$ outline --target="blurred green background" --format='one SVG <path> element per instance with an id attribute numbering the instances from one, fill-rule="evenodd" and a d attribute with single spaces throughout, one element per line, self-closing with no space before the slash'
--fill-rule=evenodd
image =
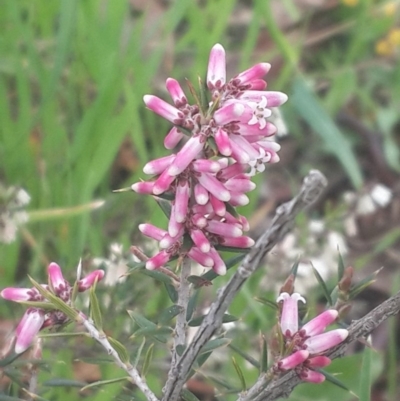
<path id="1" fill-rule="evenodd" d="M 257 62 L 268 61 L 274 65 L 267 78 L 269 90 L 280 90 L 289 94 L 289 101 L 281 110 L 290 135 L 282 139 L 282 162 L 271 169 L 271 175 L 286 184 L 286 195 L 274 200 L 276 204 L 294 194 L 302 177 L 312 168 L 320 168 L 331 182 L 327 205 L 319 207 L 319 216 L 334 222 L 345 206 L 338 200 L 346 190 L 361 191 L 376 182 L 384 183 L 398 197 L 400 165 L 400 66 L 400 1 L 344 0 L 202 0 L 0 0 L 0 181 L 3 186 L 23 187 L 30 195 L 29 222 L 20 229 L 14 242 L 0 245 L 0 287 L 28 285 L 26 273 L 43 281 L 48 262 L 56 261 L 63 267 L 67 278 L 73 281 L 76 264 L 82 256 L 86 269 L 94 257 L 108 257 L 110 243 L 119 242 L 125 251 L 142 240 L 136 226 L 143 221 L 166 221 L 153 200 L 131 192 L 113 193 L 115 189 L 127 187 L 145 176 L 140 170 L 148 160 L 168 154 L 161 143 L 170 126 L 145 108 L 142 101 L 143 94 L 154 93 L 165 98 L 164 80 L 171 75 L 184 85 L 185 78 L 196 84 L 198 76 L 205 77 L 210 47 L 219 41 L 226 48 L 229 78 Z M 81 395 L 69 383 L 59 381 L 46 386 L 46 380 L 57 378 L 86 381 L 95 380 L 78 373 L 73 359 L 93 358 L 92 341 L 85 340 L 85 348 L 71 343 L 72 351 L 57 342 L 44 352 L 46 363 L 41 373 L 39 390 L 44 399 L 61 400 L 66 396 L 91 400 L 131 399 L 129 385 L 114 384 Z M 107 289 L 99 288 L 111 334 L 126 340 L 135 350 L 141 339 L 127 340 L 131 326 L 124 309 L 138 308 L 151 320 L 169 301 L 165 291 L 150 278 L 135 274 L 123 283 Z M 273 324 L 273 312 L 253 299 L 254 295 L 266 296 L 259 287 L 261 271 L 244 289 L 229 312 L 240 317 L 254 336 L 237 333 L 245 348 L 251 349 L 258 342 L 259 331 L 266 332 Z M 156 344 L 153 357 L 161 363 L 148 373 L 149 384 L 159 393 L 162 385 L 158 380 L 167 365 L 165 346 Z M 228 375 L 216 385 L 219 391 L 238 390 L 233 365 L 223 360 L 209 370 L 224 368 Z M 400 232 L 389 231 L 389 225 L 384 244 L 379 237 L 370 248 L 380 252 L 398 243 Z M 22 309 L 1 300 L 0 315 L 7 322 L 22 315 Z M 338 395 L 330 390 L 297 399 L 344 399 L 351 396 L 343 390 Z M 101 379 L 124 376 L 109 364 L 101 364 Z M 251 217 L 261 203 L 259 191 L 252 194 L 253 203 L 241 211 Z M 396 392 L 396 368 L 393 356 L 389 380 L 389 395 Z M 257 377 L 257 371 L 240 360 L 249 384 Z M 18 386 L 7 383 L 2 388 L 5 393 L 18 394 Z M 258 176 L 259 189 L 275 187 Z M 399 217 L 389 217 L 391 228 Z M 207 299 L 214 290 L 208 290 L 203 297 Z M 217 399 L 236 399 L 225 395 Z M 218 279 L 216 287 L 226 279 Z M 356 390 L 358 383 L 349 383 Z M 135 399 L 144 399 L 135 392 Z M 96 348 L 96 358 L 102 356 Z"/>

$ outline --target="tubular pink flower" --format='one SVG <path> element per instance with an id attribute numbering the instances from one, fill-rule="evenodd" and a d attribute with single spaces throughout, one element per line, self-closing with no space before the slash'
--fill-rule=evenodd
<path id="1" fill-rule="evenodd" d="M 214 262 L 213 269 L 217 275 L 225 275 L 226 273 L 226 266 L 224 262 L 219 254 L 215 249 L 216 248 L 212 247 L 210 249 L 209 255 L 213 260 Z"/>
<path id="2" fill-rule="evenodd" d="M 159 245 L 161 249 L 167 249 L 180 240 L 183 234 L 183 230 L 181 230 L 175 237 L 171 237 L 168 233 L 159 241 Z"/>
<path id="3" fill-rule="evenodd" d="M 174 211 L 175 215 L 175 218 L 178 223 L 183 223 L 186 219 L 188 212 L 188 205 L 190 193 L 190 190 L 188 182 L 183 180 L 178 183 L 176 188 L 175 203 Z"/>
<path id="4" fill-rule="evenodd" d="M 140 224 L 138 227 L 141 232 L 145 235 L 158 241 L 160 241 L 167 233 L 168 232 L 151 224 L 147 223 L 143 224 Z"/>
<path id="5" fill-rule="evenodd" d="M 224 237 L 230 238 L 231 237 L 239 237 L 243 234 L 242 230 L 238 227 L 234 225 L 214 220 L 209 220 L 208 223 L 207 227 L 207 231 L 221 236 Z"/>
<path id="6" fill-rule="evenodd" d="M 246 176 L 246 178 L 234 178 L 230 179 L 224 183 L 225 187 L 229 190 L 231 191 L 244 192 L 249 192 L 255 189 L 256 188 L 256 184 L 249 179 L 250 178 Z"/>
<path id="7" fill-rule="evenodd" d="M 153 194 L 155 195 L 159 195 L 169 190 L 172 183 L 175 179 L 176 177 L 169 174 L 168 170 L 165 170 L 157 179 L 154 183 L 153 188 Z"/>
<path id="8" fill-rule="evenodd" d="M 204 205 L 208 202 L 209 198 L 209 194 L 207 190 L 200 184 L 196 184 L 194 188 L 194 195 L 196 202 L 200 205 Z"/>
<path id="9" fill-rule="evenodd" d="M 168 224 L 168 232 L 171 237 L 176 237 L 183 229 L 183 224 L 177 221 L 176 218 L 175 208 L 175 204 L 173 202 L 172 206 L 171 213 Z"/>
<path id="10" fill-rule="evenodd" d="M 162 250 L 154 256 L 153 257 L 148 259 L 146 263 L 146 268 L 149 270 L 154 270 L 162 266 L 168 262 L 170 258 L 170 254 L 165 250 Z"/>
<path id="11" fill-rule="evenodd" d="M 230 199 L 230 193 L 218 179 L 211 175 L 206 173 L 200 173 L 198 177 L 197 177 L 200 184 L 218 199 L 224 202 L 228 202 Z"/>
<path id="12" fill-rule="evenodd" d="M 268 63 L 259 63 L 248 69 L 242 72 L 232 79 L 242 85 L 248 84 L 255 80 L 257 80 L 265 76 L 269 71 L 271 67 L 272 66 Z"/>
<path id="13" fill-rule="evenodd" d="M 94 271 L 93 271 L 87 275 L 82 279 L 78 281 L 78 291 L 81 292 L 85 291 L 91 287 L 97 282 L 101 280 L 104 276 L 104 274 L 105 274 L 103 270 L 96 270 Z"/>
<path id="14" fill-rule="evenodd" d="M 220 126 L 214 136 L 215 141 L 219 151 L 222 155 L 227 156 L 231 156 L 232 152 L 232 148 L 229 136 L 226 131 L 224 131 Z"/>
<path id="15" fill-rule="evenodd" d="M 239 192 L 235 192 L 231 191 L 230 193 L 231 197 L 230 202 L 231 205 L 236 207 L 237 206 L 244 206 L 248 204 L 249 204 L 250 201 L 248 197 L 244 194 Z"/>
<path id="16" fill-rule="evenodd" d="M 242 102 L 234 101 L 224 105 L 219 109 L 216 110 L 214 114 L 214 119 L 217 124 L 222 126 L 235 121 L 241 121 L 242 116 L 246 110 L 246 106 Z"/>
<path id="17" fill-rule="evenodd" d="M 314 336 L 323 333 L 328 325 L 329 325 L 335 321 L 338 315 L 338 310 L 327 310 L 305 324 L 301 329 L 308 336 Z"/>
<path id="18" fill-rule="evenodd" d="M 210 248 L 210 243 L 206 236 L 205 235 L 202 230 L 198 229 L 192 229 L 190 232 L 190 236 L 194 243 L 201 252 L 205 253 L 209 252 Z"/>
<path id="19" fill-rule="evenodd" d="M 49 283 L 51 287 L 55 292 L 57 294 L 61 293 L 61 292 L 65 291 L 66 285 L 67 285 L 66 281 L 63 276 L 62 273 L 61 269 L 59 265 L 53 262 L 48 266 L 48 273 Z"/>
<path id="20" fill-rule="evenodd" d="M 236 163 L 234 163 L 219 172 L 218 175 L 219 178 L 227 180 L 236 176 L 236 175 L 244 173 L 246 170 L 246 168 L 244 164 Z"/>
<path id="21" fill-rule="evenodd" d="M 169 156 L 162 157 L 151 161 L 146 164 L 143 168 L 143 172 L 146 174 L 153 175 L 160 174 L 168 167 L 169 167 L 175 158 L 175 155 L 167 155 Z"/>
<path id="22" fill-rule="evenodd" d="M 166 87 L 171 96 L 172 99 L 176 107 L 181 107 L 187 104 L 187 99 L 180 85 L 176 80 L 172 78 L 168 78 L 166 81 Z"/>
<path id="23" fill-rule="evenodd" d="M 267 83 L 262 79 L 255 79 L 247 84 L 246 87 L 249 90 L 262 91 L 267 87 Z"/>
<path id="24" fill-rule="evenodd" d="M 189 166 L 189 165 L 196 157 L 202 150 L 204 147 L 204 143 L 201 142 L 201 136 L 192 136 L 186 143 L 178 153 L 175 159 L 169 168 L 168 172 L 171 176 L 175 176 L 179 174 Z"/>
<path id="25" fill-rule="evenodd" d="M 43 300 L 43 298 L 40 294 L 38 290 L 35 288 L 29 288 L 31 289 L 23 288 L 14 288 L 10 287 L 3 290 L 2 290 L 0 294 L 2 298 L 8 300 L 17 302 L 22 301 L 39 301 Z"/>
<path id="26" fill-rule="evenodd" d="M 284 370 L 289 370 L 293 369 L 304 362 L 309 356 L 309 352 L 305 350 L 299 350 L 301 351 L 297 351 L 290 355 L 282 359 L 278 362 L 278 368 Z"/>
<path id="27" fill-rule="evenodd" d="M 327 366 L 330 365 L 331 361 L 331 360 L 329 357 L 321 355 L 313 357 L 311 357 L 309 358 L 307 362 L 307 366 L 311 368 L 322 368 Z"/>
<path id="28" fill-rule="evenodd" d="M 171 149 L 175 148 L 180 141 L 184 136 L 184 134 L 179 131 L 176 127 L 173 127 L 169 132 L 164 139 L 164 145 L 166 149 Z"/>
<path id="29" fill-rule="evenodd" d="M 181 125 L 184 118 L 184 114 L 176 108 L 163 100 L 155 96 L 151 95 L 145 95 L 143 99 L 147 107 L 154 112 L 164 118 L 176 125 Z"/>
<path id="30" fill-rule="evenodd" d="M 225 203 L 215 197 L 214 195 L 210 194 L 210 202 L 215 213 L 217 215 L 221 217 L 224 217 L 226 212 L 226 207 Z"/>
<path id="31" fill-rule="evenodd" d="M 133 184 L 131 187 L 131 189 L 137 193 L 144 194 L 153 194 L 153 192 L 154 182 L 140 182 Z"/>
<path id="32" fill-rule="evenodd" d="M 234 142 L 248 154 L 250 160 L 257 159 L 259 153 L 246 139 L 246 138 L 240 135 L 231 135 L 230 140 Z"/>
<path id="33" fill-rule="evenodd" d="M 308 370 L 304 371 L 300 374 L 300 378 L 304 381 L 316 384 L 323 383 L 321 382 L 325 381 L 325 377 L 322 373 L 312 370 Z"/>
<path id="34" fill-rule="evenodd" d="M 192 166 L 194 170 L 198 172 L 215 173 L 219 172 L 221 170 L 221 166 L 219 162 L 217 161 L 205 159 L 198 159 L 193 161 Z"/>
<path id="35" fill-rule="evenodd" d="M 331 331 L 308 338 L 304 343 L 311 355 L 312 354 L 317 354 L 325 351 L 328 349 L 333 347 L 341 342 L 346 339 L 348 335 L 348 331 L 345 329 L 337 329 Z"/>
<path id="36" fill-rule="evenodd" d="M 227 247 L 245 248 L 249 248 L 253 246 L 255 242 L 254 241 L 254 240 L 249 237 L 245 236 L 239 236 L 241 237 L 230 238 L 224 237 L 220 245 L 229 246 Z"/>
<path id="37" fill-rule="evenodd" d="M 215 44 L 211 50 L 209 60 L 207 74 L 207 85 L 210 90 L 215 88 L 220 89 L 225 84 L 226 80 L 226 72 L 225 49 L 219 44 Z"/>
<path id="38" fill-rule="evenodd" d="M 207 225 L 207 219 L 202 215 L 198 213 L 196 213 L 192 216 L 191 220 L 194 225 L 201 229 L 206 227 Z"/>
<path id="39" fill-rule="evenodd" d="M 277 302 L 283 301 L 282 311 L 281 316 L 280 324 L 283 335 L 289 337 L 293 336 L 298 330 L 298 302 L 301 301 L 304 303 L 306 302 L 304 298 L 299 294 L 297 293 L 290 294 L 283 292 L 285 293 L 281 293 L 277 299 Z M 311 351 L 308 352 L 312 353 Z"/>
<path id="40" fill-rule="evenodd" d="M 24 352 L 31 344 L 33 340 L 40 330 L 41 329 L 45 319 L 45 314 L 43 310 L 34 308 L 29 308 L 25 313 L 23 317 L 19 323 L 16 329 L 16 334 L 17 338 L 15 346 L 15 353 L 19 354 Z"/>
<path id="41" fill-rule="evenodd" d="M 188 258 L 189 257 L 196 262 L 205 267 L 206 267 L 210 268 L 214 266 L 214 260 L 207 254 L 202 252 L 197 248 L 193 246 L 187 254 Z"/>

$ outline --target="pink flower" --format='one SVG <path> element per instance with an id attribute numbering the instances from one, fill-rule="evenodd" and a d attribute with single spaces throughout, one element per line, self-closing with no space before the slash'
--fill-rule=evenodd
<path id="1" fill-rule="evenodd" d="M 142 233 L 159 241 L 160 251 L 146 262 L 147 269 L 159 268 L 173 257 L 186 255 L 206 267 L 211 267 L 219 274 L 224 274 L 227 268 L 218 253 L 218 246 L 237 248 L 246 248 L 253 245 L 254 241 L 242 233 L 250 228 L 245 218 L 233 216 L 235 207 L 249 204 L 249 199 L 246 193 L 255 189 L 255 184 L 250 180 L 253 175 L 264 170 L 266 163 L 274 163 L 279 160 L 278 153 L 280 146 L 271 139 L 277 128 L 269 121 L 272 107 L 278 107 L 288 99 L 282 92 L 268 91 L 264 77 L 271 67 L 268 63 L 259 63 L 228 80 L 226 76 L 226 57 L 223 45 L 217 44 L 211 48 L 207 70 L 207 86 L 209 93 L 204 102 L 191 104 L 179 83 L 173 78 L 166 79 L 166 88 L 172 100 L 173 105 L 153 95 L 144 96 L 145 106 L 174 125 L 164 139 L 166 149 L 180 148 L 172 154 L 148 162 L 143 169 L 144 173 L 154 176 L 150 181 L 134 183 L 131 188 L 138 193 L 160 196 L 166 193 L 171 197 L 171 211 L 166 231 L 146 224 L 141 226 Z M 192 247 L 183 246 L 184 238 L 192 241 Z M 193 96 L 196 101 L 202 97 L 198 94 Z M 194 86 L 190 85 L 192 94 Z"/>
<path id="2" fill-rule="evenodd" d="M 306 302 L 300 294 L 296 293 L 291 294 L 283 293 L 277 298 L 277 302 L 283 301 L 280 322 L 280 326 L 283 337 L 285 350 L 291 354 L 279 360 L 276 365 L 276 369 L 281 370 L 295 369 L 298 374 L 303 380 L 315 383 L 321 383 L 325 378 L 322 373 L 314 371 L 313 368 L 318 368 L 326 366 L 330 363 L 330 358 L 320 354 L 335 346 L 345 340 L 348 335 L 348 331 L 344 329 L 337 329 L 324 333 L 326 327 L 335 321 L 338 315 L 337 310 L 328 310 L 322 313 L 304 325 L 299 330 L 298 323 L 298 301 Z M 309 355 L 302 360 L 306 353 L 298 354 L 305 351 Z"/>
<path id="3" fill-rule="evenodd" d="M 52 310 L 50 311 L 39 308 L 29 307 L 17 327 L 16 332 L 16 336 L 15 353 L 23 353 L 30 345 L 41 329 L 54 325 L 56 321 L 58 325 L 68 321 L 68 317 L 58 310 Z M 72 302 L 71 297 L 73 288 L 68 281 L 64 279 L 61 269 L 58 264 L 52 262 L 48 267 L 48 277 L 49 285 L 42 284 L 43 288 L 51 292 L 70 306 Z M 0 295 L 5 299 L 17 302 L 23 301 L 40 302 L 48 302 L 40 293 L 36 288 L 27 289 L 25 288 L 6 288 L 1 291 Z M 104 277 L 104 270 L 96 270 L 77 282 L 77 287 L 79 292 L 87 291 L 95 282 L 99 281 Z"/>

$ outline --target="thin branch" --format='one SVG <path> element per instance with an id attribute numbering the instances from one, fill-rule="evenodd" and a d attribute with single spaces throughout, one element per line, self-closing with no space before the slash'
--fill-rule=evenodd
<path id="1" fill-rule="evenodd" d="M 216 330 L 221 326 L 222 322 L 223 316 L 233 299 L 249 276 L 256 271 L 259 266 L 262 259 L 285 234 L 289 231 L 293 224 L 295 218 L 298 213 L 308 207 L 318 199 L 327 184 L 326 178 L 318 170 L 312 170 L 304 180 L 300 193 L 291 201 L 282 205 L 278 208 L 269 228 L 258 240 L 252 249 L 246 256 L 239 268 L 226 285 L 218 291 L 218 298 L 211 306 L 210 311 L 200 326 L 190 346 L 186 349 L 177 363 L 171 366 L 170 374 L 167 381 L 164 391 L 163 401 L 177 401 L 180 393 L 186 380 L 186 377 L 190 370 L 201 349 L 210 339 Z"/>
<path id="2" fill-rule="evenodd" d="M 191 268 L 190 258 L 184 257 L 181 264 L 181 269 L 180 284 L 178 292 L 178 300 L 177 305 L 181 308 L 181 312 L 179 313 L 177 317 L 175 329 L 174 346 L 172 354 L 172 359 L 171 366 L 174 366 L 179 358 L 177 351 L 178 346 L 186 347 L 186 335 L 187 325 L 186 317 L 190 294 L 190 284 L 188 280 L 190 273 L 190 266 Z M 172 370 L 170 370 L 169 375 L 172 375 Z"/>
<path id="3" fill-rule="evenodd" d="M 357 321 L 353 321 L 348 328 L 349 334 L 345 341 L 330 350 L 326 355 L 332 359 L 343 356 L 348 345 L 355 340 L 366 337 L 384 321 L 390 317 L 400 312 L 400 290 L 399 292 L 378 306 L 366 315 Z M 245 394 L 238 398 L 238 401 L 272 401 L 282 397 L 287 398 L 293 390 L 295 386 L 302 382 L 293 370 L 278 379 L 273 381 L 267 385 L 267 378 L 264 376 L 260 377 L 254 386 Z"/>
<path id="4" fill-rule="evenodd" d="M 138 370 L 134 367 L 130 365 L 123 362 L 120 358 L 117 352 L 110 343 L 105 335 L 97 330 L 92 321 L 81 315 L 81 322 L 85 327 L 91 336 L 93 338 L 101 345 L 114 360 L 116 364 L 128 374 L 132 380 L 133 383 L 140 389 L 147 399 L 149 401 L 159 401 L 158 399 L 150 389 L 147 384 L 144 378 L 140 376 Z"/>

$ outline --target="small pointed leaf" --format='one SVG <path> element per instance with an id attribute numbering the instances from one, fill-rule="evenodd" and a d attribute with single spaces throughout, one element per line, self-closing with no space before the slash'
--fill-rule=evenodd
<path id="1" fill-rule="evenodd" d="M 128 352 L 124 345 L 122 343 L 115 339 L 111 337 L 107 337 L 108 340 L 112 346 L 118 354 L 122 362 L 123 362 L 126 364 L 128 364 L 130 359 L 129 356 Z"/>
<path id="2" fill-rule="evenodd" d="M 265 337 L 266 336 L 261 336 L 261 346 L 260 365 L 260 374 L 267 372 L 268 368 L 268 354 L 267 341 Z"/>
<path id="3" fill-rule="evenodd" d="M 102 330 L 103 324 L 101 311 L 98 299 L 95 293 L 95 286 L 92 286 L 89 291 L 90 301 L 90 315 L 95 325 L 98 330 Z"/>
<path id="4" fill-rule="evenodd" d="M 82 391 L 86 390 L 90 388 L 102 386 L 106 385 L 120 382 L 125 381 L 129 381 L 131 377 L 127 376 L 126 377 L 114 378 L 115 379 L 104 380 L 93 382 L 81 388 L 80 391 Z"/>
<path id="5" fill-rule="evenodd" d="M 331 306 L 333 305 L 329 290 L 328 289 L 325 282 L 324 281 L 318 271 L 314 266 L 312 266 L 313 272 L 323 291 L 324 295 L 326 298 L 329 305 Z"/>
<path id="6" fill-rule="evenodd" d="M 173 305 L 161 312 L 161 313 L 159 317 L 158 322 L 161 326 L 166 324 L 176 316 L 183 310 L 183 307 L 177 305 Z"/>
<path id="7" fill-rule="evenodd" d="M 183 389 L 180 394 L 183 400 L 186 401 L 200 401 L 193 393 L 186 389 Z"/>
<path id="8" fill-rule="evenodd" d="M 241 386 L 241 390 L 243 393 L 246 389 L 247 388 L 245 379 L 242 371 L 239 365 L 234 357 L 232 357 L 232 362 L 234 366 L 236 372 L 239 378 L 239 379 Z"/>
<path id="9" fill-rule="evenodd" d="M 260 368 L 260 365 L 258 361 L 243 351 L 243 349 L 234 345 L 234 344 L 231 343 L 227 346 L 237 353 L 252 365 L 258 369 Z"/>
<path id="10" fill-rule="evenodd" d="M 142 368 L 141 375 L 142 377 L 146 377 L 153 357 L 154 343 L 152 343 L 149 347 L 145 355 L 145 356 Z"/>
<path id="11" fill-rule="evenodd" d="M 143 351 L 144 346 L 146 342 L 146 338 L 143 338 L 143 339 L 140 345 L 135 351 L 133 356 L 132 365 L 135 369 L 136 368 L 141 356 L 142 351 Z"/>

